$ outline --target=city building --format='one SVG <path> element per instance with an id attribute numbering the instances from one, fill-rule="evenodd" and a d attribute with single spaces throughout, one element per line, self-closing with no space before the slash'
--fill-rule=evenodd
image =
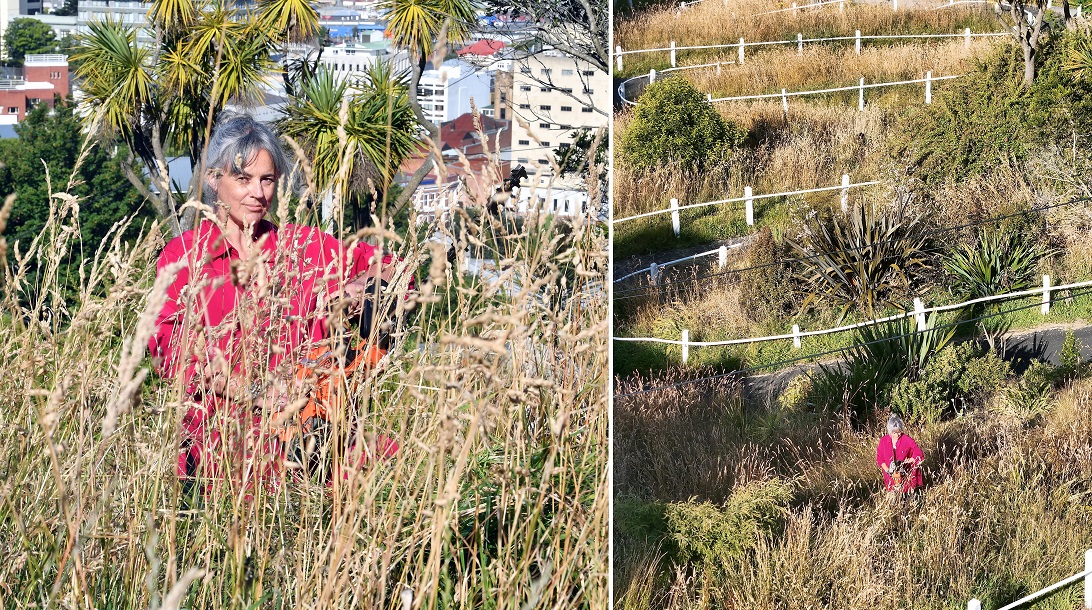
<path id="1" fill-rule="evenodd" d="M 27 55 L 20 73 L 0 78 L 0 124 L 12 125 L 23 120 L 28 112 L 39 104 L 45 104 L 52 108 L 57 96 L 64 98 L 69 94 L 69 80 L 67 55 Z"/>
<path id="2" fill-rule="evenodd" d="M 63 16 L 43 13 L 34 15 L 27 18 L 32 18 L 42 22 L 50 26 L 53 31 L 55 37 L 58 41 L 66 37 L 75 36 L 78 30 L 78 19 L 76 15 L 68 16 Z"/>
<path id="3" fill-rule="evenodd" d="M 407 52 L 399 50 L 392 53 L 387 42 L 382 40 L 376 42 L 345 42 L 324 48 L 319 62 L 334 73 L 336 77 L 343 79 L 357 79 L 364 78 L 369 67 L 380 59 L 391 64 L 395 73 L 409 71 L 411 63 Z"/>
<path id="4" fill-rule="evenodd" d="M 147 14 L 151 6 L 151 2 L 144 2 L 124 0 L 79 0 L 77 16 L 77 34 L 90 34 L 89 23 L 95 21 L 101 22 L 108 21 L 119 22 L 136 30 L 136 39 L 139 44 L 146 45 L 154 42 L 154 35 L 150 29 Z"/>
<path id="5" fill-rule="evenodd" d="M 452 120 L 461 115 L 472 111 L 472 104 L 481 112 L 491 104 L 491 74 L 461 60 L 450 60 L 445 62 L 438 68 L 426 69 L 421 76 L 418 88 L 418 101 L 426 118 L 431 122 L 438 124 Z"/>
<path id="6" fill-rule="evenodd" d="M 550 163 L 555 149 L 563 149 L 573 144 L 572 134 L 578 130 L 605 128 L 608 124 L 609 117 L 606 111 L 610 106 L 610 75 L 593 68 L 588 63 L 551 50 L 541 52 L 512 61 L 510 90 L 496 87 L 498 115 L 500 107 L 499 99 L 502 94 L 507 97 L 509 118 L 514 121 L 511 162 L 539 171 L 548 176 L 554 174 Z"/>

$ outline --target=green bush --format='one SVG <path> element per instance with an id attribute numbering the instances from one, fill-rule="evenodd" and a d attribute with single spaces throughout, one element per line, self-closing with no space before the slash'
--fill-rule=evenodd
<path id="1" fill-rule="evenodd" d="M 1025 371 L 1019 380 L 1014 384 L 1007 387 L 1004 393 L 1004 406 L 1012 413 L 1023 419 L 1031 419 L 1045 412 L 1049 406 L 1053 395 L 1053 388 L 1058 372 L 1048 364 L 1040 361 L 1035 361 Z"/>
<path id="2" fill-rule="evenodd" d="M 1084 374 L 1085 365 L 1082 361 L 1082 352 L 1085 346 L 1081 340 L 1077 338 L 1073 331 L 1067 331 L 1063 344 L 1059 351 L 1059 358 L 1060 362 L 1059 371 L 1061 379 L 1067 381 L 1080 377 Z"/>
<path id="3" fill-rule="evenodd" d="M 1073 133 L 1087 133 L 1092 120 L 1092 89 L 1089 82 L 1079 80 L 1074 72 L 1064 68 L 1080 35 L 1069 33 L 1059 37 L 1046 39 L 1040 48 L 1040 69 L 1031 87 L 1022 87 L 1023 61 L 1018 45 L 1005 44 L 966 76 L 943 86 L 929 106 L 917 105 L 903 117 L 903 127 L 891 131 L 896 135 L 889 143 L 889 150 L 909 163 L 917 177 L 927 185 L 980 175 L 998 167 L 1007 160 L 1019 164 L 1036 148 L 1052 142 L 1072 139 Z"/>
<path id="4" fill-rule="evenodd" d="M 794 489 L 791 483 L 777 478 L 766 481 L 754 481 L 736 489 L 722 507 L 708 502 L 698 503 L 693 500 L 668 504 L 664 512 L 671 538 L 677 546 L 678 558 L 681 562 L 701 563 L 710 568 L 722 568 L 726 562 L 742 559 L 755 544 L 762 533 L 771 531 L 781 523 Z"/>
<path id="5" fill-rule="evenodd" d="M 890 403 L 893 411 L 914 422 L 931 423 L 938 421 L 950 408 L 955 400 L 973 403 L 978 402 L 1003 382 L 1010 372 L 1009 365 L 992 351 L 983 351 L 970 341 L 941 349 L 926 364 L 918 379 L 903 378 L 891 388 Z"/>
<path id="6" fill-rule="evenodd" d="M 634 116 L 620 142 L 619 155 L 623 162 L 638 172 L 669 166 L 678 167 L 682 170 L 700 171 L 710 162 L 742 142 L 747 133 L 735 124 L 722 118 L 699 91 L 682 78 L 672 77 L 652 83 L 639 99 Z"/>

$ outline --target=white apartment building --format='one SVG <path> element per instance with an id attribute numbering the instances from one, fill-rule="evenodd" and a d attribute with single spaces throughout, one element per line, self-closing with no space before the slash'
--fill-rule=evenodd
<path id="1" fill-rule="evenodd" d="M 510 120 L 514 120 L 512 140 L 511 163 L 525 165 L 531 173 L 538 172 L 544 176 L 552 175 L 553 150 L 571 145 L 573 132 L 586 128 L 595 129 L 608 126 L 611 99 L 609 74 L 596 70 L 588 63 L 551 50 L 513 61 L 511 73 L 511 90 L 506 92 Z"/>
<path id="2" fill-rule="evenodd" d="M 141 44 L 150 44 L 154 42 L 154 35 L 149 29 L 147 14 L 151 6 L 151 2 L 145 2 L 122 0 L 80 0 L 78 7 L 77 22 L 77 33 L 82 34 L 90 34 L 90 29 L 88 24 L 93 21 L 109 21 L 119 22 L 136 30 L 136 41 Z"/>
<path id="3" fill-rule="evenodd" d="M 425 70 L 420 78 L 418 90 L 418 100 L 427 119 L 437 125 L 472 111 L 471 102 L 481 111 L 491 105 L 491 74 L 461 60 L 449 60 L 437 68 Z"/>
<path id="4" fill-rule="evenodd" d="M 395 73 L 407 71 L 411 68 L 410 59 L 407 53 L 401 50 L 392 52 L 386 40 L 377 42 L 353 43 L 342 43 L 324 48 L 320 61 L 324 66 L 333 72 L 335 76 L 341 79 L 358 79 L 365 78 L 367 70 L 379 59 L 392 64 Z"/>

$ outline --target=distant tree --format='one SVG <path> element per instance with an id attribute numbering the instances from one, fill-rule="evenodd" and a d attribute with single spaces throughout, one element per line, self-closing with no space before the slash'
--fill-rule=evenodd
<path id="1" fill-rule="evenodd" d="M 0 198 L 16 192 L 17 198 L 5 232 L 9 245 L 18 240 L 24 253 L 31 241 L 42 232 L 49 216 L 50 204 L 46 168 L 55 191 L 64 191 L 82 149 L 85 137 L 81 130 L 80 119 L 72 114 L 73 106 L 61 100 L 52 111 L 46 105 L 40 105 L 15 127 L 18 138 L 0 141 Z M 83 255 L 91 255 L 109 232 L 114 223 L 133 213 L 153 221 L 155 216 L 150 208 L 141 206 L 141 196 L 126 179 L 117 158 L 95 145 L 85 157 L 67 192 L 79 198 L 79 236 L 83 243 L 82 253 L 76 252 L 65 264 L 69 291 L 76 286 L 79 265 Z M 139 228 L 139 220 L 129 227 L 129 235 L 133 236 Z"/>
<path id="2" fill-rule="evenodd" d="M 591 168 L 595 168 L 600 180 L 605 180 L 607 144 L 606 139 L 597 131 L 588 128 L 575 131 L 571 134 L 573 141 L 571 145 L 555 149 L 553 154 L 562 174 L 573 175 L 578 175 L 586 179 L 591 175 Z M 594 158 L 589 166 L 589 156 L 593 147 L 595 148 Z"/>
<path id="3" fill-rule="evenodd" d="M 651 84 L 639 99 L 634 116 L 621 140 L 620 158 L 635 170 L 642 171 L 665 166 L 674 166 L 686 170 L 700 171 L 708 161 L 740 144 L 746 132 L 733 123 L 724 119 L 693 86 L 681 78 L 671 77 Z"/>
<path id="4" fill-rule="evenodd" d="M 65 0 L 64 4 L 61 8 L 56 10 L 53 14 L 60 16 L 76 16 L 78 13 L 78 0 Z"/>
<path id="5" fill-rule="evenodd" d="M 23 18 L 12 20 L 8 25 L 4 37 L 9 59 L 16 64 L 21 65 L 26 55 L 52 52 L 57 44 L 54 33 L 48 25 L 36 19 Z"/>

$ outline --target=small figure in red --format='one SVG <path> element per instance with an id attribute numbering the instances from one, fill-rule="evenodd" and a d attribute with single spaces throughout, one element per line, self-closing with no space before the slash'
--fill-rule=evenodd
<path id="1" fill-rule="evenodd" d="M 885 490 L 901 493 L 910 492 L 923 485 L 921 466 L 924 459 L 923 453 L 914 440 L 905 433 L 903 420 L 898 415 L 892 415 L 887 421 L 887 434 L 880 440 L 876 453 L 876 462 L 883 473 Z"/>

